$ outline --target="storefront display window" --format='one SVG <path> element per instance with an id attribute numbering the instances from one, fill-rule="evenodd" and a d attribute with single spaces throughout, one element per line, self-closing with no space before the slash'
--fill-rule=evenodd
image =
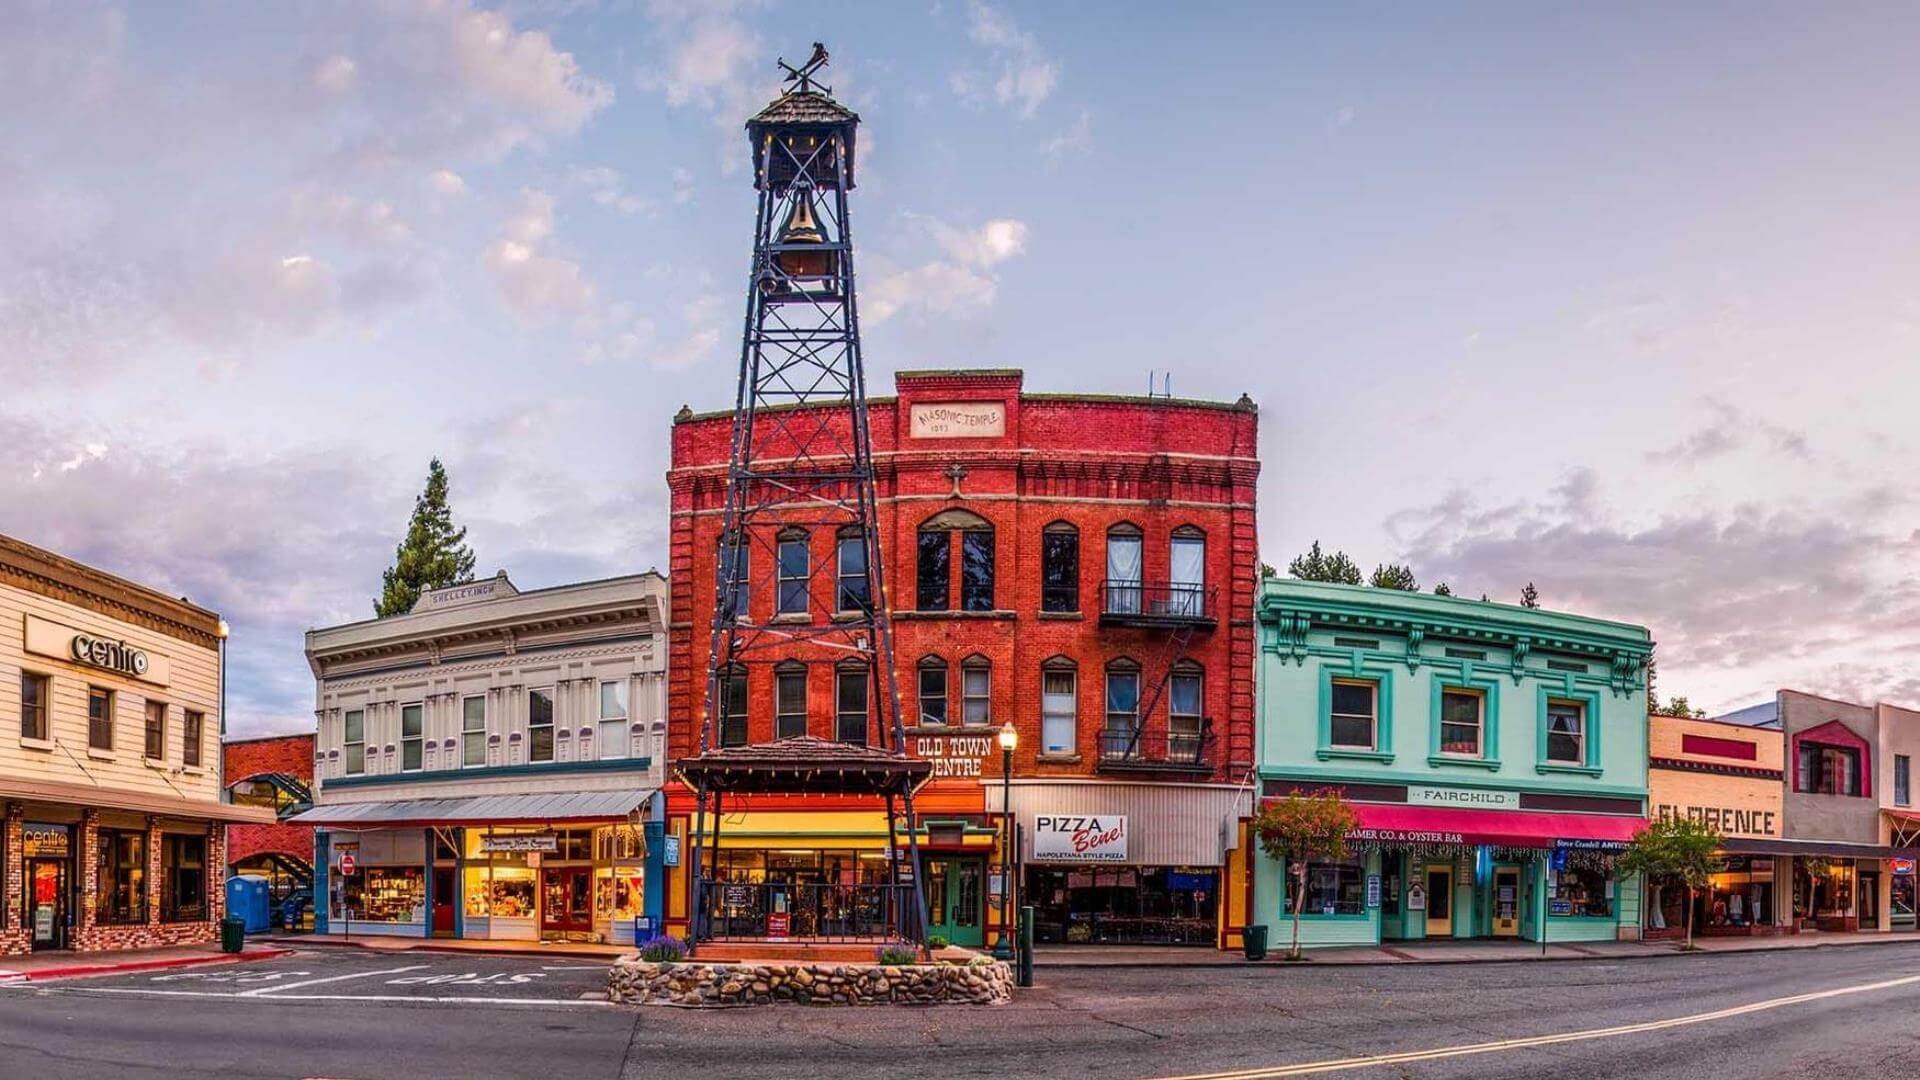
<path id="1" fill-rule="evenodd" d="M 1550 899 L 1551 905 L 1550 914 L 1559 916 L 1611 917 L 1613 913 L 1612 889 L 1606 872 L 1595 868 L 1571 866 L 1558 872 Z"/>
<path id="2" fill-rule="evenodd" d="M 465 914 L 470 917 L 530 918 L 535 915 L 535 872 L 524 866 L 489 865 L 480 867 L 469 866 L 466 871 L 465 894 Z"/>
<path id="3" fill-rule="evenodd" d="M 602 919 L 629 920 L 643 914 L 644 895 L 642 869 L 637 866 L 623 866 L 615 868 L 602 868 L 596 871 L 595 886 L 595 916 Z"/>
<path id="4" fill-rule="evenodd" d="M 147 870 L 147 836 L 142 832 L 102 829 L 98 833 L 98 841 L 96 909 L 99 921 L 106 924 L 123 925 L 144 923 L 147 918 L 148 891 Z"/>
<path id="5" fill-rule="evenodd" d="M 207 918 L 206 891 L 206 836 L 171 834 L 163 837 L 163 920 L 170 922 L 198 921 Z"/>
<path id="6" fill-rule="evenodd" d="M 1773 860 L 1769 858 L 1753 858 L 1742 856 L 1728 856 L 1723 871 L 1711 875 L 1704 899 L 1704 916 L 1700 925 L 1705 930 L 1765 926 L 1773 922 Z"/>
<path id="7" fill-rule="evenodd" d="M 1365 913 L 1365 868 L 1357 862 L 1337 863 L 1309 863 L 1306 869 L 1303 915 L 1360 915 Z M 1282 906 L 1283 913 L 1292 914 L 1294 899 L 1300 895 L 1298 888 L 1290 888 Z"/>
<path id="8" fill-rule="evenodd" d="M 347 912 L 335 912 L 335 917 L 344 917 L 371 922 L 401 923 L 422 921 L 425 898 L 425 880 L 422 866 L 400 867 L 361 867 L 356 875 L 345 878 L 341 893 L 341 902 Z"/>
<path id="9" fill-rule="evenodd" d="M 1035 907 L 1035 939 L 1051 943 L 1212 944 L 1216 930 L 1219 872 L 1210 868 L 1161 867 L 1080 868 L 1028 868 L 1025 896 Z"/>

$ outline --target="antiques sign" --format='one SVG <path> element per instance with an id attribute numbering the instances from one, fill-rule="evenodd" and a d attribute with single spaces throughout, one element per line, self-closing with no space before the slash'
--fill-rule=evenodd
<path id="1" fill-rule="evenodd" d="M 914 737 L 914 753 L 932 764 L 931 777 L 967 777 L 976 778 L 982 776 L 982 762 L 995 748 L 995 738 L 991 735 L 941 735 Z"/>
<path id="2" fill-rule="evenodd" d="M 998 437 L 1005 435 L 1005 403 L 997 402 L 918 403 L 911 407 L 910 436 L 917 438 L 965 438 Z"/>
<path id="3" fill-rule="evenodd" d="M 490 835 L 481 837 L 481 852 L 557 853 L 557 834 L 550 832 L 533 834 Z"/>
<path id="4" fill-rule="evenodd" d="M 145 651 L 124 640 L 79 630 L 29 615 L 25 617 L 24 646 L 28 652 L 75 662 L 163 686 L 169 682 L 169 663 L 167 657 Z"/>
<path id="5" fill-rule="evenodd" d="M 1119 815 L 1036 815 L 1032 856 L 1033 861 L 1072 862 L 1125 862 L 1127 858 L 1127 817 Z"/>

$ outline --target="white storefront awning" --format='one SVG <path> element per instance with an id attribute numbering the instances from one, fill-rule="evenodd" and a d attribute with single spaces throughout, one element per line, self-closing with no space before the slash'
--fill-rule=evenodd
<path id="1" fill-rule="evenodd" d="M 1220 866 L 1225 853 L 1239 833 L 1231 824 L 1250 812 L 1251 796 L 1248 788 L 1215 785 L 1098 781 L 1013 781 L 1010 791 L 1011 811 L 1025 838 L 1023 857 L 1029 865 L 1070 864 L 1085 862 L 1141 866 Z M 1062 832 L 1060 818 L 1098 818 L 1109 835 L 1124 817 L 1124 850 L 1114 850 L 1112 844 L 1100 856 L 1078 856 L 1056 841 Z M 989 808 L 998 810 L 1001 792 L 989 792 Z M 1050 818 L 1044 838 L 1038 818 Z M 984 787 L 999 788 L 999 781 L 982 781 Z"/>
<path id="2" fill-rule="evenodd" d="M 373 828 L 395 826 L 431 826 L 587 823 L 625 820 L 658 790 L 649 788 L 576 793 L 497 795 L 324 804 L 288 819 L 289 823 L 354 828 Z"/>

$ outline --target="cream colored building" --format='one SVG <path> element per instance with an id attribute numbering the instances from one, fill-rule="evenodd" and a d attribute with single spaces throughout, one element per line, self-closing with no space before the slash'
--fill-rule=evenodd
<path id="1" fill-rule="evenodd" d="M 224 823 L 272 821 L 271 812 L 221 803 L 220 765 L 222 620 L 212 612 L 13 539 L 0 535 L 0 732 L 0 801 L 5 814 L 0 846 L 5 902 L 0 908 L 0 955 L 47 949 L 97 951 L 212 940 L 223 908 Z"/>
<path id="2" fill-rule="evenodd" d="M 508 939 L 633 940 L 635 919 L 654 907 L 661 876 L 648 868 L 663 855 L 657 835 L 666 718 L 665 641 L 668 584 L 658 572 L 522 592 L 502 572 L 493 578 L 426 593 L 408 614 L 308 632 L 306 652 L 317 683 L 316 808 L 293 820 L 316 825 L 316 930 L 327 933 Z"/>

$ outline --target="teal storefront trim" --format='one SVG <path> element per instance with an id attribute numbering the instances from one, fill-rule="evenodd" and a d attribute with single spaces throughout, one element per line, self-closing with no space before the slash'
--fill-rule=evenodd
<path id="1" fill-rule="evenodd" d="M 314 930 L 316 934 L 328 933 L 328 920 L 330 905 L 330 860 L 331 836 L 329 831 L 323 828 L 314 830 L 315 853 L 313 883 Z"/>

